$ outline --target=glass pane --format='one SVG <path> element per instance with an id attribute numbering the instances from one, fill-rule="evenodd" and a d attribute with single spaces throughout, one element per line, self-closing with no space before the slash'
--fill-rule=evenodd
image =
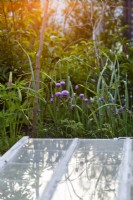
<path id="1" fill-rule="evenodd" d="M 54 164 L 52 167 L 52 165 L 50 166 L 46 164 L 45 165 L 43 164 L 18 164 L 14 163 L 16 164 L 8 164 L 0 173 L 0 180 L 5 180 L 3 179 L 9 180 L 7 179 L 19 181 L 20 180 L 29 181 L 33 179 L 39 178 L 43 178 L 46 181 L 50 180 L 50 178 L 52 174 L 54 169 Z"/>
<path id="2" fill-rule="evenodd" d="M 30 149 L 47 150 L 45 151 L 54 150 L 67 150 L 70 145 L 72 141 L 70 138 L 70 140 L 64 139 L 29 139 L 29 143 L 25 146 L 28 147 Z"/>
<path id="3" fill-rule="evenodd" d="M 46 186 L 47 182 L 43 182 L 43 183 L 39 180 L 34 181 L 32 180 L 27 182 L 25 181 L 11 181 L 7 180 L 1 181 L 0 179 L 0 199 L 3 200 L 34 200 L 38 199 L 38 198 L 41 194 L 44 187 Z"/>
<path id="4" fill-rule="evenodd" d="M 80 140 L 80 142 L 77 149 L 69 163 L 67 167 L 67 171 L 58 185 L 56 190 L 53 196 L 52 200 L 58 200 L 62 193 L 62 200 L 89 200 L 87 199 L 96 200 L 105 200 L 109 199 L 112 200 L 116 200 L 117 191 L 118 187 L 118 181 L 119 169 L 122 159 L 123 141 L 107 140 Z"/>
<path id="5" fill-rule="evenodd" d="M 95 152 L 91 151 L 87 152 L 88 151 L 81 152 L 83 151 L 77 151 L 73 156 L 70 162 L 70 164 L 75 162 L 81 164 L 81 165 L 85 163 L 92 164 L 92 163 L 95 164 L 109 165 L 109 164 L 113 165 L 116 164 L 120 164 L 121 162 L 122 157 L 122 153 L 120 151 L 119 153 L 113 152 Z"/>
<path id="6" fill-rule="evenodd" d="M 94 139 L 95 140 L 91 139 L 93 140 L 80 140 L 80 143 L 78 147 L 78 151 L 91 151 L 96 152 L 96 151 L 100 152 L 98 151 L 103 152 L 111 152 L 109 151 L 113 152 L 111 151 L 115 152 L 120 151 L 123 149 L 123 140 L 116 140 L 110 139 L 106 140 Z"/>
<path id="7" fill-rule="evenodd" d="M 52 175 L 54 170 L 54 166 L 50 166 L 39 164 L 13 164 L 8 164 L 5 168 L 0 174 L 0 198 L 1 200 L 8 199 L 19 200 L 24 199 L 22 200 L 37 199 L 34 197 L 39 196 L 39 195 L 42 191 L 42 190 L 50 179 Z"/>
<path id="8" fill-rule="evenodd" d="M 61 159 L 62 155 L 66 154 L 65 153 L 65 151 L 51 150 L 46 150 L 42 151 L 34 149 L 35 150 L 29 149 L 24 148 L 22 149 L 21 149 L 15 157 L 13 161 L 15 162 L 28 163 L 47 163 L 48 165 L 55 164 Z"/>
<path id="9" fill-rule="evenodd" d="M 49 181 L 51 180 L 55 168 L 57 163 L 61 160 L 72 141 L 73 140 L 64 140 L 60 139 L 56 140 L 50 139 L 44 140 L 46 139 L 29 139 L 29 142 L 25 145 L 18 151 L 16 155 L 11 161 L 12 162 L 7 163 L 5 167 L 1 172 L 0 170 L 0 200 L 9 200 L 7 199 L 14 200 L 35 200 L 39 197 Z"/>

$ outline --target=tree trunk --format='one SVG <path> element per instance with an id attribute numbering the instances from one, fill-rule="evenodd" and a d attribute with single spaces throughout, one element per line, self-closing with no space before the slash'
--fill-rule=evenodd
<path id="1" fill-rule="evenodd" d="M 44 37 L 44 33 L 46 28 L 48 13 L 49 0 L 45 0 L 44 5 L 44 13 L 43 17 L 42 26 L 40 32 L 40 38 L 38 51 L 36 55 L 36 86 L 35 91 L 36 89 L 36 95 L 34 99 L 33 116 L 33 122 L 32 126 L 33 124 L 32 133 L 32 137 L 36 137 L 36 133 L 38 124 L 38 115 L 39 101 L 37 95 L 38 90 L 39 92 L 40 86 L 40 61 L 43 48 Z"/>

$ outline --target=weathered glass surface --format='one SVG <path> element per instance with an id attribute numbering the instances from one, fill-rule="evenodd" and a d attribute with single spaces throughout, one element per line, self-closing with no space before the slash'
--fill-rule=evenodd
<path id="1" fill-rule="evenodd" d="M 33 200 L 38 199 L 48 182 L 51 178 L 53 174 L 55 168 L 57 164 L 61 159 L 64 156 L 65 152 L 69 147 L 72 141 L 73 140 L 64 140 L 62 139 L 58 140 L 48 139 L 50 140 L 36 139 L 29 139 L 29 142 L 22 147 L 17 153 L 15 157 L 8 163 L 6 163 L 5 167 L 0 172 L 0 200 Z"/>
<path id="2" fill-rule="evenodd" d="M 104 140 L 94 139 L 27 139 L 26 143 L 19 148 L 9 161 L 4 160 L 4 166 L 0 168 L 0 200 L 108 200 L 106 199 L 115 200 L 133 200 L 133 186 L 132 181 L 133 173 L 132 175 L 133 167 L 133 142 L 129 139 L 108 139 Z M 4 157 L 8 159 L 8 156 Z M 0 163 L 3 163 L 2 159 Z M 125 196 L 123 199 L 123 193 Z M 7 155 L 11 155 L 11 153 Z"/>
<path id="3" fill-rule="evenodd" d="M 57 188 L 54 193 L 52 200 L 58 200 L 61 193 L 62 195 L 62 199 L 65 200 L 89 200 L 87 199 L 96 200 L 106 200 L 108 199 L 113 200 L 117 200 L 117 195 L 119 175 L 120 166 L 122 159 L 123 141 L 113 140 L 80 140 L 80 142 L 75 153 L 74 154 L 67 167 L 67 170 L 61 181 L 58 184 Z"/>

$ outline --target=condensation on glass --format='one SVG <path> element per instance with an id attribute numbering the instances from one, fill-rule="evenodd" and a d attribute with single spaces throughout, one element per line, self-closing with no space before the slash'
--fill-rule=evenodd
<path id="1" fill-rule="evenodd" d="M 3 154 L 4 165 L 0 169 L 0 200 L 77 200 L 108 200 L 106 199 L 115 200 L 133 200 L 133 183 L 132 179 L 133 163 L 132 164 L 133 156 L 133 144 L 131 139 L 123 139 L 58 139 L 29 139 L 19 148 L 17 148 L 13 158 L 4 160 L 4 156 Z"/>

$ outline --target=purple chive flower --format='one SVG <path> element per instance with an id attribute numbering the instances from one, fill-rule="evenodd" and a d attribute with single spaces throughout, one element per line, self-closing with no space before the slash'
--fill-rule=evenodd
<path id="1" fill-rule="evenodd" d="M 60 83 L 56 83 L 56 87 L 59 88 L 60 88 L 61 84 Z"/>
<path id="2" fill-rule="evenodd" d="M 73 110 L 73 106 L 70 106 L 70 110 L 72 111 Z"/>
<path id="3" fill-rule="evenodd" d="M 121 107 L 119 110 L 119 112 L 122 112 L 123 108 Z"/>
<path id="4" fill-rule="evenodd" d="M 81 93 L 79 96 L 82 100 L 84 96 L 85 95 Z"/>
<path id="5" fill-rule="evenodd" d="M 86 103 L 88 103 L 89 100 L 87 99 L 89 98 L 85 98 L 84 101 Z"/>
<path id="6" fill-rule="evenodd" d="M 123 107 L 125 110 L 126 106 L 126 105 L 124 105 Z"/>
<path id="7" fill-rule="evenodd" d="M 61 92 L 56 92 L 55 95 L 56 97 L 60 97 L 61 96 Z"/>
<path id="8" fill-rule="evenodd" d="M 54 100 L 54 98 L 52 96 L 50 99 L 51 104 Z"/>
<path id="9" fill-rule="evenodd" d="M 67 90 L 63 90 L 61 93 L 62 97 L 66 97 L 69 96 L 69 92 Z"/>
<path id="10" fill-rule="evenodd" d="M 133 98 L 133 97 L 131 93 L 130 98 Z"/>
<path id="11" fill-rule="evenodd" d="M 104 97 L 102 97 L 98 99 L 101 101 L 104 101 Z"/>
<path id="12" fill-rule="evenodd" d="M 126 99 L 124 99 L 124 102 L 126 102 Z"/>
<path id="13" fill-rule="evenodd" d="M 75 90 L 78 90 L 79 86 L 77 84 L 75 87 Z"/>
<path id="14" fill-rule="evenodd" d="M 126 96 L 123 94 L 120 96 L 123 98 Z"/>
<path id="15" fill-rule="evenodd" d="M 69 101 L 71 101 L 71 97 L 69 95 L 68 100 Z"/>
<path id="16" fill-rule="evenodd" d="M 61 81 L 60 84 L 62 86 L 66 85 L 65 84 L 65 81 Z"/>

